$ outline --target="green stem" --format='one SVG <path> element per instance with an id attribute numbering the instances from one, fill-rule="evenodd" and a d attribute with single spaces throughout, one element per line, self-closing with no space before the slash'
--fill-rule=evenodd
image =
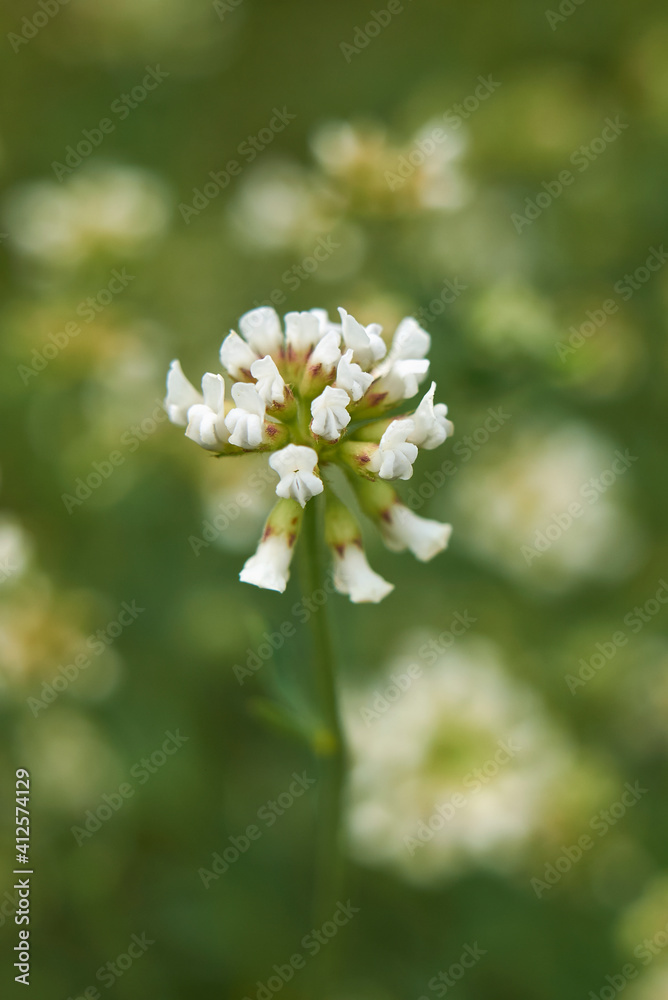
<path id="1" fill-rule="evenodd" d="M 342 797 L 345 772 L 345 744 L 337 696 L 335 659 L 326 601 L 311 616 L 313 635 L 313 667 L 315 674 L 320 712 L 324 728 L 318 737 L 315 748 L 320 766 L 315 868 L 314 913 L 315 926 L 319 927 L 332 917 L 339 900 L 343 874 L 343 861 L 341 849 L 341 827 Z M 307 594 L 311 595 L 320 590 L 327 595 L 321 555 L 321 537 L 318 527 L 318 506 L 312 499 L 306 507 L 302 531 L 302 541 Z M 325 951 L 330 961 L 333 956 L 334 942 L 330 943 Z M 324 953 L 318 964 L 326 957 Z"/>

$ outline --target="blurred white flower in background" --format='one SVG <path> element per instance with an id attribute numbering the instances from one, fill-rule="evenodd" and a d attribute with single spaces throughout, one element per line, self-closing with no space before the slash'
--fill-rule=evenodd
<path id="1" fill-rule="evenodd" d="M 61 704 L 52 706 L 39 720 L 39 725 L 25 724 L 19 734 L 18 747 L 20 758 L 31 772 L 39 774 L 44 783 L 40 795 L 41 804 L 53 810 L 67 812 L 98 805 L 100 796 L 111 788 L 116 788 L 127 775 L 123 770 L 121 759 L 94 721 L 72 708 Z M 76 822 L 85 822 L 85 816 L 76 815 Z"/>
<path id="2" fill-rule="evenodd" d="M 345 250 L 333 252 L 326 265 L 313 272 L 319 280 L 339 280 L 357 272 L 366 248 L 366 238 L 358 223 L 361 216 L 390 216 L 460 209 L 466 202 L 469 190 L 459 163 L 466 144 L 463 134 L 446 133 L 435 121 L 424 124 L 404 145 L 394 143 L 382 127 L 339 121 L 325 123 L 313 133 L 310 144 L 317 164 L 309 169 L 288 160 L 275 160 L 259 164 L 242 178 L 228 212 L 240 239 L 248 247 L 268 251 L 291 249 L 305 254 L 326 233 Z"/>
<path id="3" fill-rule="evenodd" d="M 664 964 L 668 963 L 668 874 L 662 872 L 649 879 L 640 895 L 623 913 L 618 928 L 618 938 L 625 949 L 644 964 L 648 964 L 646 960 L 651 954 L 653 959 L 660 959 Z"/>
<path id="4" fill-rule="evenodd" d="M 628 983 L 628 1000 L 664 1000 L 668 994 L 668 875 L 660 873 L 649 880 L 641 894 L 624 912 L 618 926 L 618 939 L 628 958 L 640 972 L 640 979 Z"/>
<path id="5" fill-rule="evenodd" d="M 55 180 L 29 182 L 10 191 L 4 207 L 4 223 L 10 232 L 10 245 L 20 253 L 56 267 L 77 265 L 90 254 L 97 251 L 126 253 L 141 250 L 145 244 L 163 234 L 169 224 L 170 206 L 168 194 L 163 183 L 156 175 L 135 167 L 110 165 L 93 167 L 85 165 L 61 183 Z"/>
<path id="6" fill-rule="evenodd" d="M 628 989 L 628 993 L 624 993 L 628 1000 L 665 1000 L 668 995 L 668 969 L 664 968 L 650 970 L 650 973 L 645 974 L 636 982 L 627 983 Z"/>
<path id="7" fill-rule="evenodd" d="M 32 550 L 32 545 L 29 536 L 16 519 L 4 514 L 0 514 L 0 587 L 19 579 L 27 568 Z"/>
<path id="8" fill-rule="evenodd" d="M 522 280 L 505 278 L 492 284 L 479 294 L 469 308 L 469 320 L 470 336 L 495 358 L 504 358 L 511 354 L 519 352 L 538 357 L 552 357 L 561 331 L 556 321 L 551 303 Z"/>
<path id="9" fill-rule="evenodd" d="M 618 666 L 624 672 L 618 677 L 613 675 L 614 682 L 609 695 L 612 699 L 616 727 L 632 751 L 640 755 L 665 754 L 668 749 L 668 641 L 662 636 L 657 635 L 638 638 Z"/>
<path id="10" fill-rule="evenodd" d="M 503 446 L 495 443 L 474 444 L 467 457 L 476 459 L 461 469 L 453 479 L 451 499 L 457 510 L 461 527 L 471 549 L 499 566 L 506 573 L 551 587 L 565 587 L 582 578 L 615 578 L 632 570 L 642 545 L 638 528 L 623 502 L 633 473 L 634 456 L 620 451 L 582 424 L 571 423 L 550 431 L 520 429 L 510 443 L 505 436 Z M 462 448 L 469 447 L 464 434 Z"/>
<path id="11" fill-rule="evenodd" d="M 200 478 L 204 510 L 201 522 L 193 530 L 190 542 L 192 548 L 198 552 L 203 548 L 214 546 L 230 552 L 243 552 L 256 542 L 275 498 L 276 476 L 268 466 L 264 455 L 249 455 L 244 462 L 236 465 L 232 463 L 221 479 L 219 463 L 197 463 L 195 472 Z"/>
<path id="12" fill-rule="evenodd" d="M 668 42 L 668 19 L 664 18 L 643 28 L 642 33 L 635 37 L 626 52 L 627 64 L 627 71 L 637 90 L 644 116 L 652 123 L 653 127 L 665 134 L 668 109 L 668 68 L 665 58 L 665 47 Z"/>
<path id="13" fill-rule="evenodd" d="M 48 709 L 67 675 L 68 668 L 80 654 L 88 655 L 88 666 L 69 673 L 75 674 L 72 691 L 75 697 L 93 698 L 104 697 L 118 681 L 121 660 L 115 649 L 102 645 L 92 657 L 87 625 L 94 620 L 91 614 L 97 599 L 89 592 L 59 593 L 34 556 L 35 545 L 31 536 L 14 516 L 3 512 L 0 516 L 0 701 L 11 698 L 23 700 L 31 696 L 39 701 L 47 694 L 37 711 L 29 704 L 36 718 Z M 46 690 L 57 677 L 56 693 Z M 94 614 L 99 614 L 100 608 L 96 606 Z"/>
<path id="14" fill-rule="evenodd" d="M 461 161 L 467 147 L 467 138 L 463 131 L 455 133 L 446 131 L 446 139 L 437 143 L 433 138 L 437 133 L 439 122 L 435 120 L 423 124 L 412 140 L 412 145 L 418 149 L 430 149 L 430 142 L 434 145 L 433 152 L 427 152 L 417 180 L 418 188 L 418 200 L 425 209 L 444 210 L 454 210 L 464 207 L 472 196 L 472 189 L 469 181 L 462 170 Z"/>
<path id="15" fill-rule="evenodd" d="M 315 158 L 325 174 L 337 181 L 337 189 L 344 194 L 349 205 L 364 211 L 408 209 L 439 210 L 460 208 L 467 200 L 468 188 L 458 164 L 466 147 L 464 133 L 447 131 L 437 119 L 423 124 L 407 142 L 400 144 L 393 142 L 384 128 L 374 125 L 335 121 L 326 123 L 314 132 L 311 143 Z"/>
<path id="16" fill-rule="evenodd" d="M 92 610 L 95 599 L 89 592 L 56 595 L 52 583 L 44 573 L 34 572 L 25 576 L 19 586 L 7 591 L 0 586 L 0 693 L 37 700 L 29 705 L 36 718 L 51 711 L 52 687 L 58 692 L 66 679 L 67 694 L 62 697 L 68 701 L 81 698 L 94 700 L 106 697 L 118 683 L 122 666 L 121 656 L 113 645 L 103 646 L 91 644 L 95 628 L 106 625 L 106 609 L 101 616 L 100 605 Z M 82 653 L 86 660 L 86 666 L 68 670 L 73 677 L 71 683 L 67 677 L 68 669 Z"/>
<path id="17" fill-rule="evenodd" d="M 322 183 L 297 165 L 290 162 L 275 160 L 250 170 L 240 184 L 238 193 L 231 206 L 231 218 L 239 236 L 247 245 L 272 250 L 288 247 L 302 248 L 322 234 L 328 232 L 337 221 L 341 208 Z"/>
<path id="18" fill-rule="evenodd" d="M 113 3 L 103 4 L 90 0 L 72 0 L 68 8 L 74 29 L 60 35 L 67 58 L 90 62 L 127 65 L 130 58 L 138 61 L 140 70 L 137 83 L 141 79 L 144 60 L 155 61 L 157 53 L 166 61 L 165 69 L 199 73 L 216 70 L 215 56 L 220 67 L 220 49 L 232 31 L 244 21 L 244 10 L 235 11 L 235 16 L 222 19 L 211 0 L 117 0 Z"/>
<path id="19" fill-rule="evenodd" d="M 374 677 L 366 689 L 347 692 L 344 697 L 344 717 L 352 752 L 348 824 L 352 852 L 359 862 L 388 866 L 412 881 L 426 883 L 440 876 L 455 875 L 473 866 L 504 867 L 527 860 L 528 843 L 539 836 L 549 839 L 570 809 L 564 803 L 586 770 L 576 748 L 546 715 L 538 696 L 505 673 L 494 647 L 480 640 L 467 640 L 448 653 L 433 652 L 424 636 L 414 638 L 414 661 L 420 672 L 411 681 L 409 656 L 398 657 L 382 676 Z"/>

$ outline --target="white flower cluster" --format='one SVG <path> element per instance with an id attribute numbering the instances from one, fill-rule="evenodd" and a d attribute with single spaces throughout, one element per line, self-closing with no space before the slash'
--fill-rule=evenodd
<path id="1" fill-rule="evenodd" d="M 565 589 L 586 578 L 615 578 L 625 575 L 636 563 L 642 551 L 642 536 L 624 501 L 625 485 L 632 479 L 635 456 L 615 450 L 613 443 L 597 435 L 585 423 L 572 423 L 558 428 L 515 426 L 495 437 L 498 428 L 505 425 L 502 418 L 489 418 L 481 424 L 473 436 L 465 439 L 464 463 L 476 453 L 476 461 L 470 463 L 453 481 L 452 498 L 462 531 L 472 549 L 510 575 L 521 579 L 530 576 L 532 583 L 549 590 Z"/>
<path id="2" fill-rule="evenodd" d="M 344 698 L 344 718 L 353 760 L 348 797 L 348 822 L 350 841 L 355 857 L 363 863 L 389 866 L 412 882 L 425 883 L 478 866 L 511 867 L 526 858 L 528 846 L 538 834 L 549 840 L 552 814 L 569 813 L 566 801 L 584 768 L 569 740 L 554 726 L 532 691 L 514 681 L 501 666 L 495 647 L 481 640 L 459 640 L 456 649 L 446 648 L 439 639 L 414 638 L 415 659 L 399 655 L 369 687 L 347 692 Z"/>
<path id="3" fill-rule="evenodd" d="M 9 244 L 23 254 L 58 268 L 78 265 L 94 251 L 131 253 L 163 234 L 169 223 L 169 195 L 160 179 L 152 173 L 128 166 L 108 165 L 96 167 L 83 167 L 61 183 L 54 181 L 29 182 L 11 191 L 3 211 L 5 224 L 10 233 Z"/>
<path id="4" fill-rule="evenodd" d="M 387 481 L 410 479 L 419 449 L 436 449 L 454 431 L 444 404 L 434 403 L 434 382 L 411 414 L 388 418 L 383 414 L 415 396 L 428 370 L 429 336 L 412 317 L 404 319 L 397 328 L 389 352 L 378 324 L 364 326 L 342 308 L 339 323 L 332 322 L 324 309 L 287 313 L 284 327 L 272 307 L 258 307 L 240 319 L 240 333 L 231 331 L 220 348 L 220 360 L 230 383 L 229 400 L 224 376 L 206 372 L 199 391 L 187 380 L 178 361 L 171 362 L 165 405 L 171 422 L 186 427 L 186 435 L 205 449 L 222 456 L 257 451 L 270 451 L 269 464 L 278 477 L 275 494 L 280 498 L 270 515 L 258 551 L 240 572 L 242 581 L 283 592 L 287 583 L 292 554 L 306 502 L 326 489 L 320 472 L 333 462 L 344 469 L 357 492 L 363 510 L 376 520 L 389 549 L 409 549 L 421 560 L 430 559 L 448 545 L 450 526 L 420 518 L 402 504 Z M 393 587 L 370 569 L 362 547 L 359 524 L 329 487 L 326 491 L 326 535 L 334 556 L 336 587 L 354 602 L 380 601 Z"/>

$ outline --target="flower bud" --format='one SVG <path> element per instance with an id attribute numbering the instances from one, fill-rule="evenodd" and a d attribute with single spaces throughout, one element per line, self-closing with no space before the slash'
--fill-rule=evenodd
<path id="1" fill-rule="evenodd" d="M 296 501 L 289 499 L 280 499 L 275 505 L 268 518 L 256 553 L 247 560 L 239 575 L 241 581 L 266 589 L 284 592 L 290 575 L 290 565 L 303 516 L 303 510 Z"/>
<path id="2" fill-rule="evenodd" d="M 334 585 L 338 592 L 349 596 L 352 603 L 378 603 L 394 589 L 392 585 L 371 569 L 364 552 L 360 528 L 355 518 L 345 506 L 336 498 L 328 494 L 325 521 L 325 535 L 327 543 L 332 549 L 334 564 Z"/>
<path id="3" fill-rule="evenodd" d="M 376 521 L 386 546 L 393 551 L 410 550 L 417 559 L 424 562 L 428 561 L 447 547 L 452 531 L 452 525 L 421 517 L 401 503 L 394 489 L 387 484 L 380 481 L 373 483 L 360 481 L 355 482 L 355 488 L 363 510 Z"/>

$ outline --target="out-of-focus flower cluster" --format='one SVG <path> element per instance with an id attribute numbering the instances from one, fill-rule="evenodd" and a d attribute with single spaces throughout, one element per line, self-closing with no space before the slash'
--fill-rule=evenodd
<path id="1" fill-rule="evenodd" d="M 20 698 L 31 690 L 39 693 L 41 681 L 43 690 L 50 687 L 49 682 L 58 676 L 62 666 L 89 648 L 85 628 L 94 601 L 91 596 L 85 597 L 81 593 L 59 594 L 48 574 L 40 567 L 32 538 L 16 517 L 2 511 L 0 515 L 0 698 Z M 116 680 L 119 662 L 118 656 L 103 643 L 98 643 L 100 656 L 91 683 L 79 685 L 93 695 L 108 690 Z M 57 697 L 60 686 L 60 680 L 55 690 L 51 696 Z"/>
<path id="2" fill-rule="evenodd" d="M 445 654 L 424 635 L 418 639 L 418 663 L 400 655 L 364 689 L 348 690 L 345 699 L 345 718 L 353 759 L 349 791 L 349 838 L 354 857 L 365 863 L 388 866 L 410 880 L 424 884 L 472 867 L 524 868 L 537 847 L 557 844 L 584 819 L 604 786 L 596 765 L 583 759 L 573 741 L 552 721 L 537 695 L 507 674 L 493 645 L 479 640 L 465 640 Z"/>
<path id="3" fill-rule="evenodd" d="M 315 167 L 307 169 L 285 160 L 259 164 L 244 180 L 231 208 L 231 217 L 241 238 L 250 246 L 265 249 L 291 248 L 305 250 L 320 235 L 331 232 L 355 249 L 353 263 L 362 251 L 366 239 L 358 221 L 413 216 L 436 211 L 454 211 L 467 202 L 468 188 L 459 164 L 466 143 L 462 132 L 448 132 L 427 121 L 406 144 L 397 144 L 383 127 L 342 122 L 329 122 L 314 132 L 311 144 L 316 161 Z"/>
<path id="4" fill-rule="evenodd" d="M 138 168 L 116 165 L 83 167 L 64 181 L 47 180 L 30 182 L 14 190 L 6 205 L 4 217 L 9 232 L 10 244 L 25 256 L 55 268 L 72 267 L 81 263 L 91 254 L 97 251 L 130 253 L 164 234 L 169 221 L 169 203 L 165 185 L 154 175 Z"/>
<path id="5" fill-rule="evenodd" d="M 549 431 L 519 429 L 510 444 L 506 437 L 501 447 L 491 444 L 477 450 L 476 458 L 454 481 L 452 491 L 461 526 L 472 549 L 517 579 L 528 579 L 547 588 L 561 589 L 583 579 L 617 577 L 626 574 L 634 565 L 641 547 L 641 535 L 625 504 L 625 477 L 632 478 L 636 456 L 617 450 L 582 424 L 574 422 Z"/>

